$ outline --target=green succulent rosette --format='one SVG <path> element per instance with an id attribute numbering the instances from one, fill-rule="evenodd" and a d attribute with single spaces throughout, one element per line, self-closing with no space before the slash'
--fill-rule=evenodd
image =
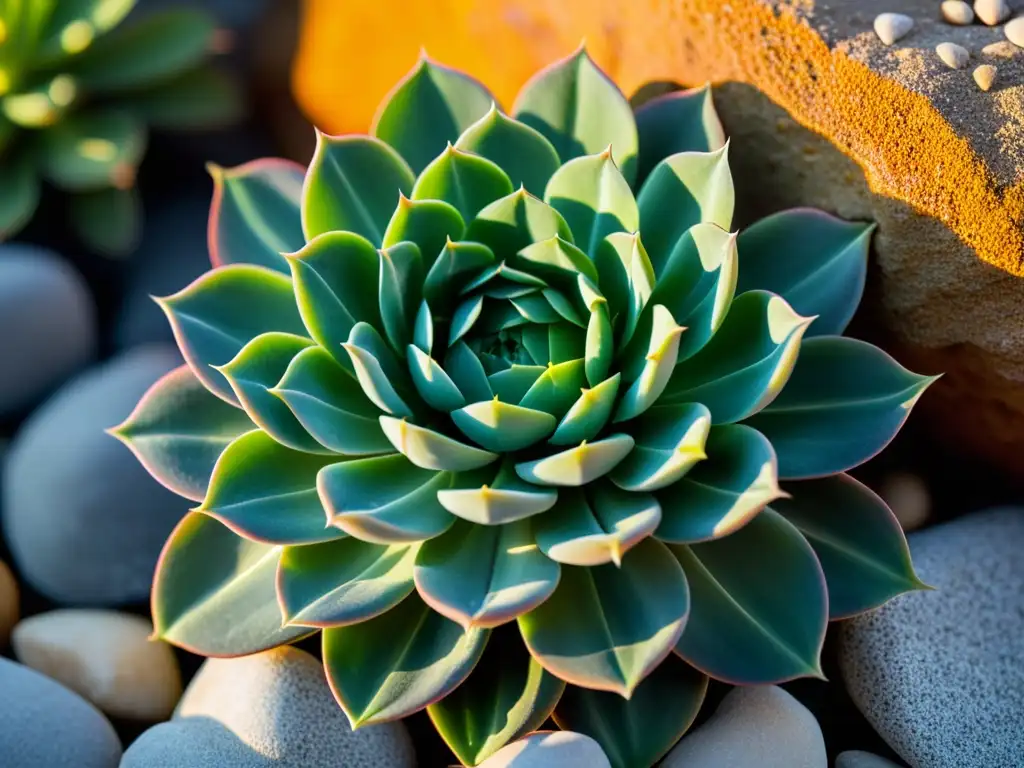
<path id="1" fill-rule="evenodd" d="M 70 195 L 69 224 L 86 245 L 105 255 L 120 256 L 132 250 L 138 238 L 141 210 L 134 185 L 137 167 L 144 157 L 149 129 L 188 129 L 220 126 L 233 120 L 240 114 L 240 96 L 232 80 L 205 65 L 216 32 L 212 17 L 197 9 L 171 9 L 121 24 L 138 0 L 0 0 L 0 180 L 0 241 L 15 234 L 31 220 L 39 204 L 44 180 Z"/>
<path id="2" fill-rule="evenodd" d="M 161 483 L 200 504 L 172 533 L 157 570 L 152 605 L 157 636 L 207 656 L 250 654 L 322 630 L 324 666 L 336 698 L 354 726 L 401 718 L 424 708 L 460 760 L 471 766 L 548 719 L 599 739 L 615 766 L 651 766 L 693 721 L 710 678 L 758 685 L 820 674 L 819 655 L 828 621 L 868 610 L 903 592 L 920 588 L 901 529 L 882 500 L 845 473 L 888 444 L 931 379 L 910 373 L 872 345 L 840 336 L 862 296 L 871 227 L 807 209 L 783 211 L 733 235 L 733 189 L 727 146 L 707 88 L 658 96 L 635 112 L 582 50 L 531 79 L 508 116 L 475 80 L 425 59 L 386 97 L 369 136 L 320 136 L 309 170 L 276 159 L 216 172 L 209 238 L 215 269 L 161 303 L 188 363 L 156 384 L 116 431 Z"/>

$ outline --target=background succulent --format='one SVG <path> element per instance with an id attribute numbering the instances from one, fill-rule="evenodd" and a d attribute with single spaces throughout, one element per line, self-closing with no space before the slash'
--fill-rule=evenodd
<path id="1" fill-rule="evenodd" d="M 239 95 L 229 79 L 203 65 L 215 32 L 212 18 L 197 9 L 177 9 L 148 15 L 137 21 L 121 24 L 137 0 L 1 0 L 0 5 L 0 179 L 0 240 L 14 234 L 32 218 L 40 199 L 43 178 L 71 195 L 70 222 L 87 246 L 111 255 L 128 252 L 136 241 L 140 212 L 134 189 L 136 170 L 146 150 L 148 128 L 201 128 L 228 122 L 239 114 Z"/>
<path id="2" fill-rule="evenodd" d="M 115 430 L 164 485 L 200 503 L 170 537 L 156 575 L 152 608 L 159 636 L 208 656 L 250 653 L 323 630 L 323 657 L 330 685 L 354 726 L 402 717 L 424 708 L 460 760 L 471 765 L 548 719 L 599 739 L 616 766 L 652 765 L 680 736 L 698 711 L 709 677 L 752 685 L 817 675 L 826 622 L 871 608 L 919 586 L 900 527 L 882 501 L 845 473 L 889 442 L 930 380 L 909 372 L 872 345 L 840 337 L 862 293 L 871 228 L 810 210 L 787 210 L 730 235 L 734 199 L 724 138 L 707 88 L 658 96 L 634 113 L 623 96 L 582 51 L 537 74 L 506 116 L 479 82 L 424 59 L 386 98 L 368 136 L 321 136 L 309 169 L 270 159 L 215 174 L 209 243 L 216 268 L 162 304 L 188 363 L 155 385 L 125 423 Z"/>

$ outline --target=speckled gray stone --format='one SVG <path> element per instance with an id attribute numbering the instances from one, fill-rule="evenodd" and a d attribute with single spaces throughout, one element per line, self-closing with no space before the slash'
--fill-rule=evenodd
<path id="1" fill-rule="evenodd" d="M 813 715 L 793 696 L 778 686 L 736 687 L 724 697 L 718 708 L 706 723 L 688 735 L 671 751 L 662 764 L 662 768 L 828 768 L 828 759 L 821 729 Z"/>
<path id="2" fill-rule="evenodd" d="M 854 750 L 841 753 L 836 757 L 835 768 L 901 768 L 901 766 L 887 759 L 868 752 Z"/>
<path id="3" fill-rule="evenodd" d="M 119 768 L 274 768 L 280 764 L 260 754 L 245 744 L 223 725 L 211 719 L 199 717 L 190 717 L 159 724 L 149 729 L 136 739 L 125 752 Z"/>
<path id="4" fill-rule="evenodd" d="M 854 702 L 883 738 L 910 765 L 931 768 L 960 768 L 964 766 L 1018 766 L 1024 753 L 1024 520 L 1024 510 L 1003 508 L 976 514 L 908 536 L 917 573 L 937 591 L 912 593 L 896 599 L 875 612 L 843 623 L 840 660 L 843 677 Z"/>
<path id="5" fill-rule="evenodd" d="M 122 749 L 113 727 L 97 709 L 80 697 L 52 680 L 15 662 L 0 657 L 0 766 L 7 768 L 117 768 Z"/>
<path id="6" fill-rule="evenodd" d="M 566 731 L 537 732 L 504 747 L 481 764 L 478 768 L 610 768 L 610 762 L 600 746 L 594 739 L 582 734 Z"/>
<path id="7" fill-rule="evenodd" d="M 53 601 L 78 605 L 111 605 L 142 600 L 148 596 L 154 567 L 166 537 L 192 504 L 158 485 L 123 444 L 102 431 L 123 421 L 147 389 L 162 375 L 181 364 L 176 348 L 163 346 L 135 349 L 86 372 L 68 383 L 22 425 L 10 446 L 3 467 L 2 529 L 21 578 Z"/>
<path id="8" fill-rule="evenodd" d="M 0 244 L 0 329 L 0 388 L 0 415 L 8 415 L 31 405 L 91 360 L 96 352 L 97 342 L 95 309 L 84 279 L 66 262 L 48 250 L 26 245 Z"/>
<path id="9" fill-rule="evenodd" d="M 415 754 L 406 727 L 400 722 L 365 726 L 353 732 L 327 684 L 321 664 L 308 653 L 286 646 L 255 655 L 232 659 L 210 659 L 205 662 L 185 692 L 174 715 L 175 719 L 207 718 L 217 721 L 257 754 L 272 760 L 273 768 L 307 768 L 314 765 L 339 766 L 346 768 L 414 768 Z"/>

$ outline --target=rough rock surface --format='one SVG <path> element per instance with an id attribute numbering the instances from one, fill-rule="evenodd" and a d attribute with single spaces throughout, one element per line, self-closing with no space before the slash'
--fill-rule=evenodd
<path id="1" fill-rule="evenodd" d="M 479 768 L 610 768 L 610 762 L 598 743 L 593 739 L 585 735 L 573 732 L 558 731 L 556 732 L 537 732 L 504 747 L 482 763 Z"/>
<path id="2" fill-rule="evenodd" d="M 813 204 L 847 217 L 878 220 L 876 282 L 870 302 L 892 334 L 887 343 L 905 363 L 923 371 L 948 373 L 919 405 L 935 417 L 936 433 L 1017 471 L 1024 468 L 1024 51 L 1007 44 L 1001 27 L 948 25 L 941 19 L 938 0 L 570 0 L 503 0 L 500 13 L 476 0 L 456 0 L 406 11 L 404 0 L 380 0 L 343 19 L 333 0 L 307 0 L 306 27 L 296 59 L 296 90 L 299 101 L 321 129 L 334 132 L 366 130 L 377 101 L 414 62 L 422 45 L 437 60 L 471 70 L 509 108 L 519 88 L 536 69 L 572 51 L 584 37 L 589 50 L 629 94 L 648 81 L 673 81 L 690 85 L 710 80 L 718 86 L 716 101 L 733 142 L 729 157 L 736 171 L 743 218 L 796 204 Z M 892 46 L 884 46 L 871 27 L 877 14 L 896 10 L 915 19 L 913 31 Z M 935 54 L 935 46 L 948 40 L 970 50 L 973 63 L 963 70 L 950 70 Z M 997 64 L 1000 79 L 991 92 L 981 92 L 970 76 L 979 64 Z M 1024 2 L 1013 0 L 1014 13 L 1024 11 Z M 992 54 L 982 50 L 1001 42 Z"/>
<path id="3" fill-rule="evenodd" d="M 1024 749 L 1024 617 L 1020 601 L 1024 590 L 1024 509 L 1003 508 L 973 515 L 908 536 L 916 571 L 936 591 L 918 592 L 895 599 L 877 611 L 842 623 L 840 663 L 844 680 L 854 702 L 890 746 L 911 765 L 932 768 L 1019 765 Z"/>

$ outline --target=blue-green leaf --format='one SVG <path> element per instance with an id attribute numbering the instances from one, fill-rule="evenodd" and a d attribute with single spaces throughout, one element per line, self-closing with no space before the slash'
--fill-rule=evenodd
<path id="1" fill-rule="evenodd" d="M 459 472 L 480 468 L 498 459 L 497 454 L 463 443 L 434 430 L 417 425 L 402 419 L 381 415 L 380 422 L 385 434 L 396 449 L 417 466 L 429 470 Z"/>
<path id="2" fill-rule="evenodd" d="M 402 242 L 379 250 L 380 262 L 379 304 L 383 325 L 388 339 L 396 351 L 402 352 L 411 341 L 415 313 L 421 301 L 424 276 L 425 272 L 420 250 L 416 244 L 409 242 Z"/>
<path id="3" fill-rule="evenodd" d="M 401 195 L 383 238 L 383 247 L 388 247 L 404 241 L 417 243 L 424 261 L 424 267 L 429 271 L 448 241 L 462 239 L 466 226 L 459 212 L 451 205 L 440 200 L 409 200 L 406 196 Z"/>
<path id="4" fill-rule="evenodd" d="M 438 501 L 452 514 L 476 524 L 489 526 L 502 525 L 546 512 L 557 502 L 558 494 L 557 490 L 537 486 L 520 479 L 516 473 L 512 460 L 506 457 L 496 474 L 489 472 L 481 478 L 474 475 L 458 475 L 455 479 L 455 487 L 437 492 Z"/>
<path id="5" fill-rule="evenodd" d="M 513 189 L 511 181 L 498 165 L 482 157 L 449 146 L 419 174 L 411 195 L 413 200 L 431 199 L 444 201 L 456 208 L 465 221 L 470 221 L 487 204 L 512 193 Z"/>
<path id="6" fill-rule="evenodd" d="M 516 464 L 516 471 L 524 480 L 540 485 L 573 487 L 585 485 L 610 472 L 627 456 L 634 446 L 633 438 L 625 434 L 613 434 L 591 443 L 583 440 L 579 445 L 544 458 Z"/>
<path id="7" fill-rule="evenodd" d="M 638 183 L 642 184 L 652 169 L 664 158 L 682 152 L 713 152 L 723 147 L 726 141 L 724 131 L 714 107 L 710 84 L 696 88 L 668 93 L 650 100 L 635 110 L 635 116 L 639 137 Z"/>
<path id="8" fill-rule="evenodd" d="M 639 492 L 659 490 L 675 484 L 698 462 L 706 458 L 705 444 L 711 425 L 710 412 L 701 404 L 690 404 L 655 406 L 629 428 L 636 444 L 632 452 L 611 474 L 611 480 L 618 486 L 628 491 Z"/>
<path id="9" fill-rule="evenodd" d="M 506 116 L 492 103 L 491 109 L 479 120 L 464 131 L 455 144 L 456 148 L 482 156 L 497 164 L 508 176 L 514 188 L 523 187 L 538 196 L 542 195 L 546 184 L 561 163 L 554 147 L 542 134 L 525 124 Z"/>

